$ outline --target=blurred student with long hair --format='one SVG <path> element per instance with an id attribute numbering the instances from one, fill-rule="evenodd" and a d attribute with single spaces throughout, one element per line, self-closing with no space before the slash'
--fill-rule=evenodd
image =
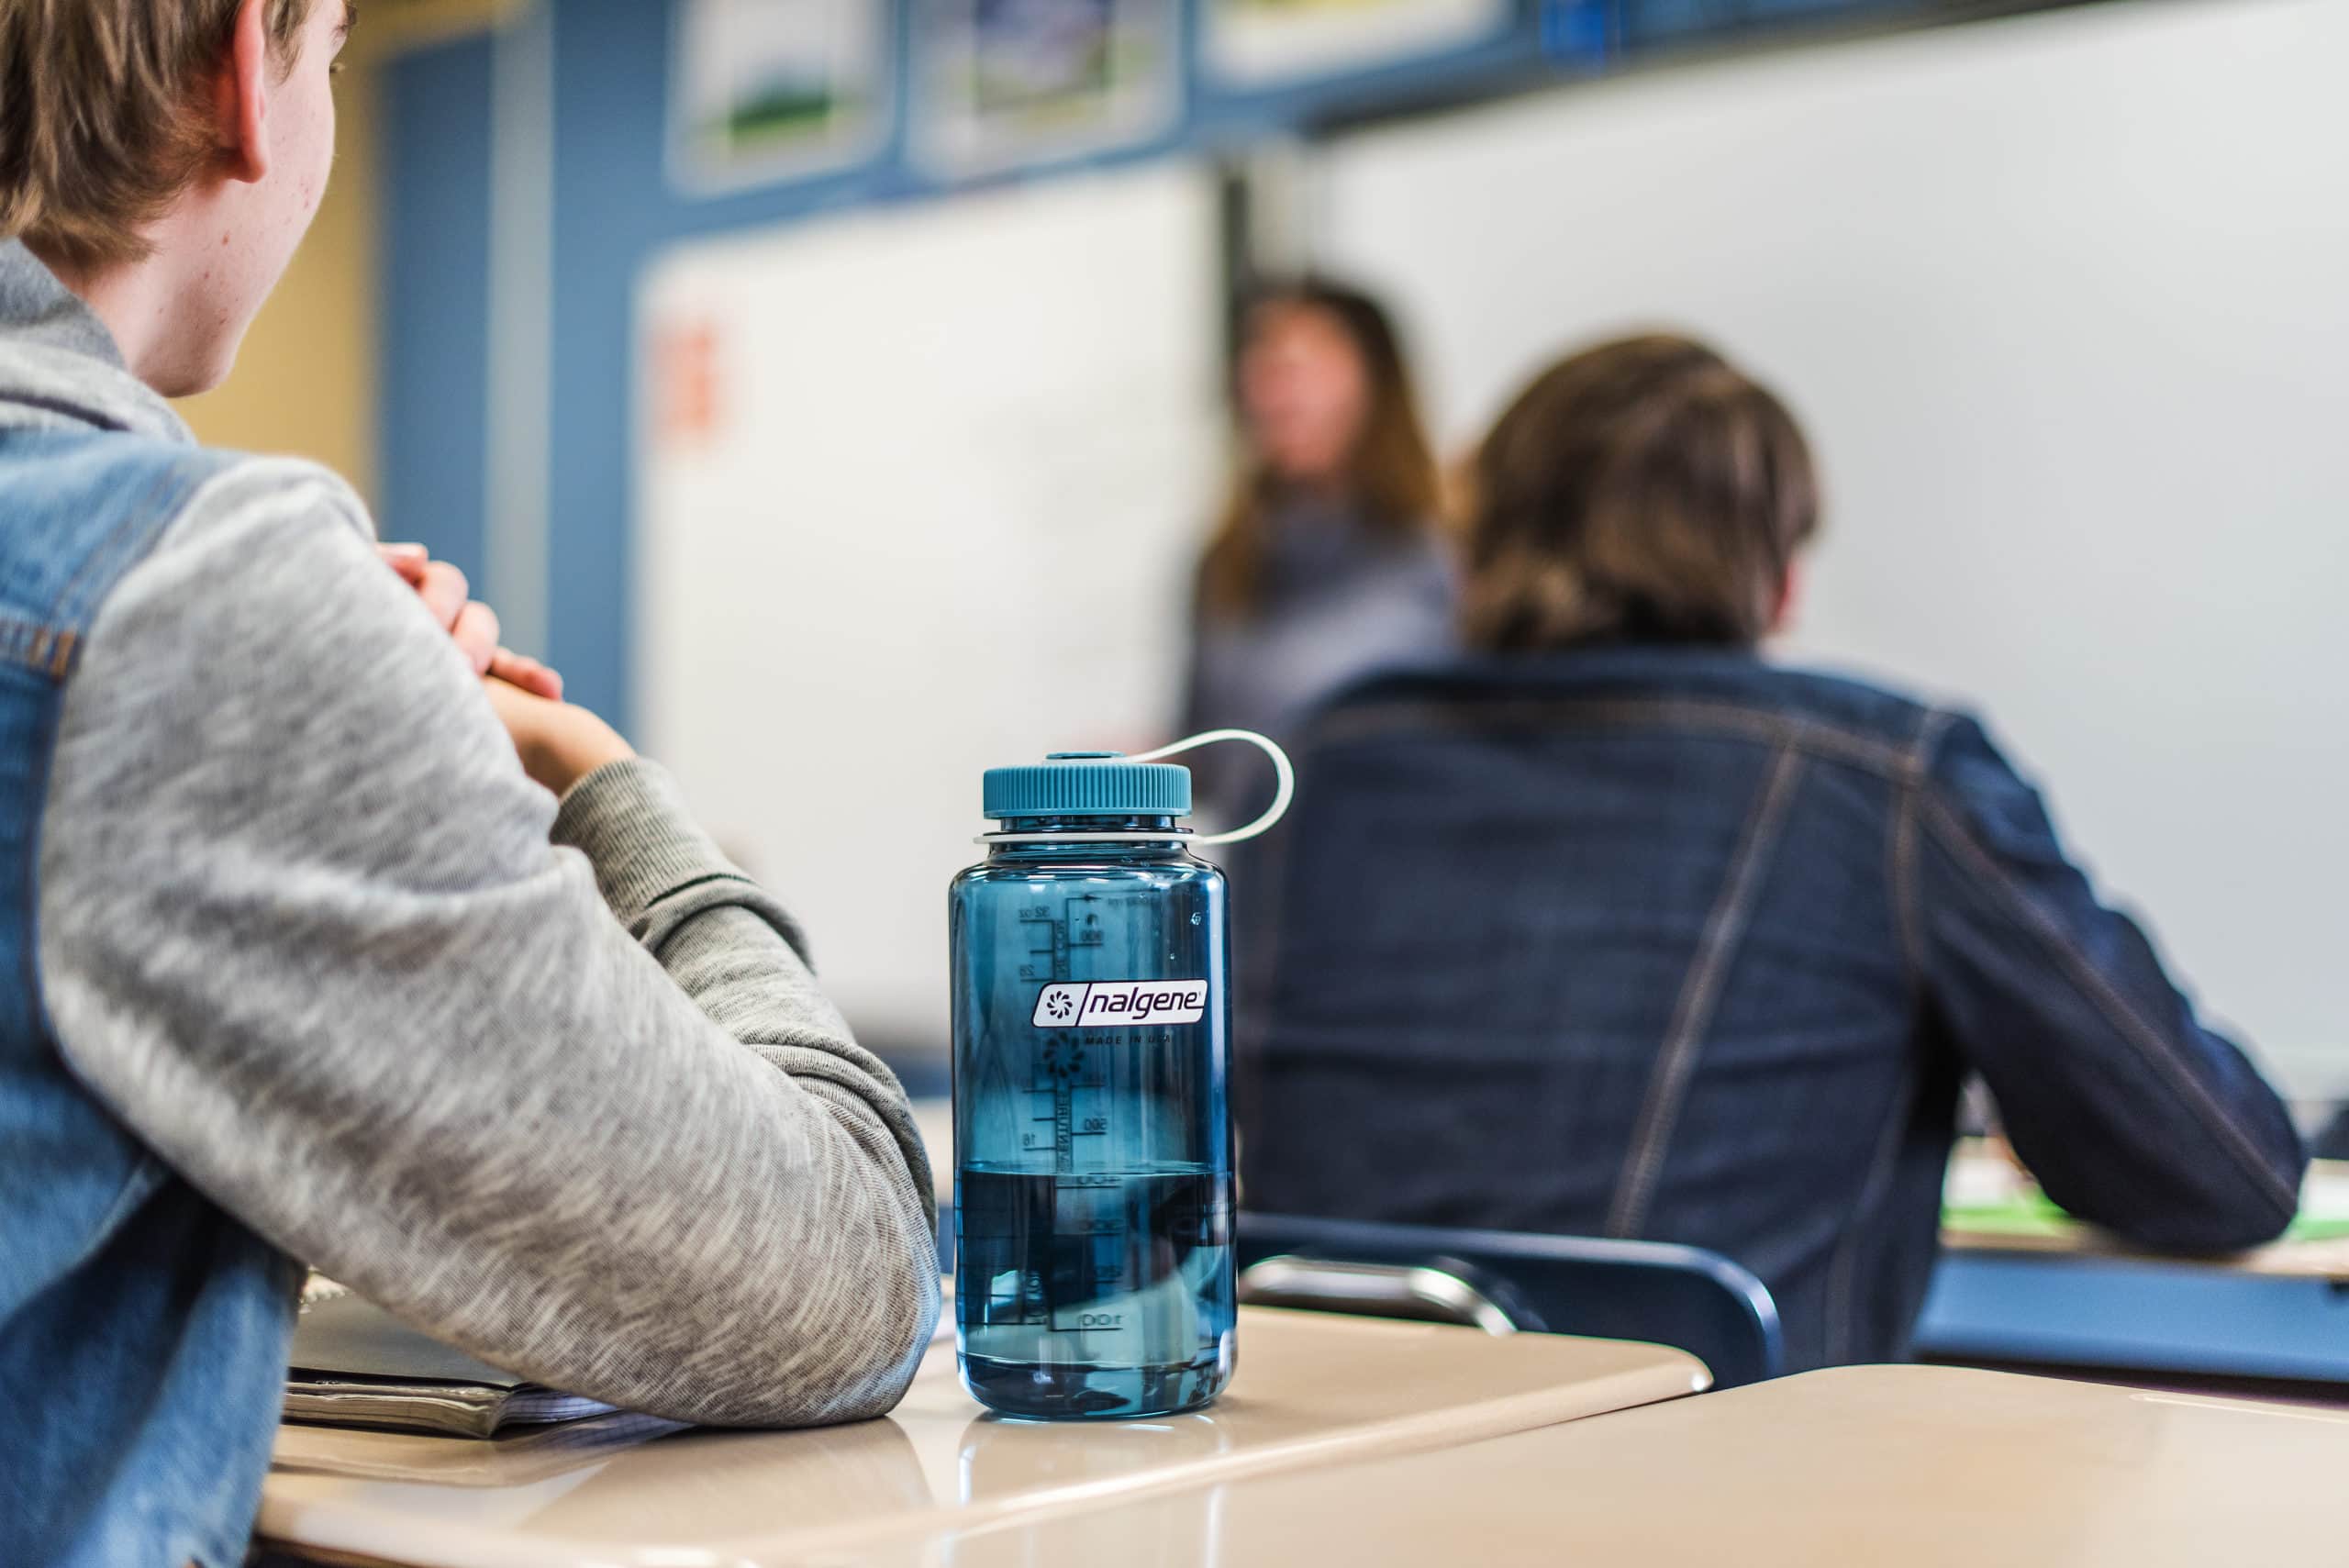
<path id="1" fill-rule="evenodd" d="M 1317 703 L 1368 670 L 1439 654 L 1452 645 L 1451 573 L 1438 535 L 1439 478 L 1397 333 L 1386 309 L 1363 292 L 1309 278 L 1262 292 L 1246 314 L 1233 388 L 1241 452 L 1230 495 L 1199 569 L 1186 717 L 1189 728 L 1245 727 L 1285 740 Z M 1272 787 L 1256 758 L 1241 750 L 1212 749 L 1192 761 L 1202 807 L 1230 818 L 1252 815 L 1268 801 Z"/>
<path id="2" fill-rule="evenodd" d="M 2041 800 L 1973 717 L 1860 684 L 1767 663 L 1756 647 L 1786 617 L 1819 503 L 1804 436 L 1776 397 L 1700 344 L 1653 335 L 1597 347 L 1544 372 L 1497 423 L 1475 461 L 1461 589 L 1466 658 L 1448 667 L 1370 680 L 1324 710 L 1305 747 L 1276 938 L 1268 1032 L 1243 1103 L 1243 1197 L 1253 1210 L 1673 1240 L 1713 1248 L 1752 1267 L 1776 1295 L 1793 1368 L 1902 1356 L 1930 1275 L 1961 1078 L 1980 1073 L 2016 1149 L 2058 1203 L 2143 1245 L 2231 1250 L 2273 1238 L 2293 1217 L 2304 1154 L 2284 1106 L 2234 1045 L 2200 1023 L 2136 923 L 2102 906 L 2058 840 Z"/>

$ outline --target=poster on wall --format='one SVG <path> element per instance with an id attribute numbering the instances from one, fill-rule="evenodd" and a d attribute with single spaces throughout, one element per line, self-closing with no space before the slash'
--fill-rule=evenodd
<path id="1" fill-rule="evenodd" d="M 673 183 L 690 194 L 710 194 L 830 172 L 862 162 L 880 150 L 887 132 L 892 51 L 889 0 L 680 0 L 675 12 L 669 121 L 669 161 Z"/>
<path id="2" fill-rule="evenodd" d="M 928 0 L 917 68 L 921 84 L 916 144 L 924 161 L 942 174 L 966 174 L 1036 163 L 1130 145 L 1172 130 L 1178 118 L 1181 93 L 1178 0 Z"/>
<path id="3" fill-rule="evenodd" d="M 1511 0 L 1206 0 L 1204 53 L 1210 72 L 1228 84 L 1255 88 L 1377 66 L 1497 38 L 1510 26 L 1516 11 Z"/>

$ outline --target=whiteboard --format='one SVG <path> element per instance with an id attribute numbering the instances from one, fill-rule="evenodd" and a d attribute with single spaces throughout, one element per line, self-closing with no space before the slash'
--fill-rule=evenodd
<path id="1" fill-rule="evenodd" d="M 1176 691 L 1191 562 L 1221 481 L 1219 272 L 1213 182 L 1192 165 L 1165 164 L 692 244 L 662 256 L 640 282 L 635 673 L 640 746 L 673 768 L 701 820 L 807 924 L 826 988 L 868 1043 L 902 1051 L 943 1051 L 947 1033 L 945 884 L 977 851 L 981 771 L 1067 749 L 1135 749 L 1160 738 Z"/>
<path id="2" fill-rule="evenodd" d="M 1557 350 L 1633 326 L 1674 324 L 1711 339 L 1787 395 L 1821 451 L 1830 506 L 1791 651 L 1980 705 L 2020 762 L 2047 784 L 2059 822 L 2110 895 L 2147 912 L 2175 969 L 2303 1095 L 2349 1095 L 2349 4 L 2342 0 L 2222 0 L 2102 6 L 1631 77 L 1337 142 L 1316 171 L 1318 253 L 1395 295 L 1411 322 L 1442 430 L 1466 440 Z"/>

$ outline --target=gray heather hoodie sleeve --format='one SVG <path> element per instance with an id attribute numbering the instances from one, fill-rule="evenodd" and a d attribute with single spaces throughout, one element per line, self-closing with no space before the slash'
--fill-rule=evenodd
<path id="1" fill-rule="evenodd" d="M 526 777 L 468 668 L 412 594 L 375 560 L 363 510 L 341 484 L 304 464 L 244 462 L 210 483 L 104 606 L 68 687 L 39 851 L 39 951 L 44 998 L 68 1062 L 172 1168 L 263 1236 L 427 1330 L 536 1381 L 664 1416 L 724 1424 L 805 1424 L 876 1415 L 901 1396 L 940 1310 L 929 1170 L 901 1089 L 818 991 L 790 917 L 721 856 L 687 817 L 667 775 L 648 762 L 608 765 L 557 802 Z"/>

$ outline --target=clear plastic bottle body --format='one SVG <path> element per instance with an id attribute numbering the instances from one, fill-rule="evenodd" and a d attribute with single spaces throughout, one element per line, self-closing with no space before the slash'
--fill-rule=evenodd
<path id="1" fill-rule="evenodd" d="M 950 888 L 954 1067 L 958 1344 L 964 1385 L 978 1401 L 1007 1415 L 1053 1419 L 1160 1416 L 1207 1405 L 1223 1389 L 1233 1369 L 1232 1167 L 1227 1103 L 1229 1012 L 1226 884 L 1218 869 L 1184 851 L 1170 817 L 1011 818 L 1011 832 L 1070 832 L 1075 841 L 1000 845 Z M 1195 983 L 1202 1004 L 1195 1021 L 1130 1021 L 1112 1011 L 1135 983 Z M 1085 831 L 1164 829 L 1168 838 L 1143 843 L 1081 842 Z M 1056 1010 L 1087 986 L 1105 993 L 1064 1028 Z M 1188 990 L 1162 985 L 1153 1001 L 1180 1006 Z"/>

